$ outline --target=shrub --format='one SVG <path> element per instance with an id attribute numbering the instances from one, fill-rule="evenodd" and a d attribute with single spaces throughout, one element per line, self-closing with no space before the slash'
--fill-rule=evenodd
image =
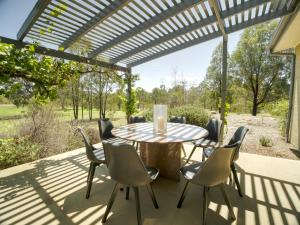
<path id="1" fill-rule="evenodd" d="M 33 143 L 37 144 L 41 147 L 38 152 L 38 158 L 42 158 L 57 154 L 78 148 L 79 147 L 83 147 L 82 139 L 78 135 L 74 135 L 77 127 L 79 125 L 78 122 L 68 122 L 63 120 L 62 117 L 56 114 L 54 106 L 50 104 L 42 106 L 38 105 L 33 105 L 29 107 L 28 116 L 23 122 L 19 124 L 18 129 L 18 136 L 22 137 L 27 136 L 29 140 Z M 84 127 L 85 131 L 86 131 L 90 138 L 92 143 L 99 143 L 99 134 L 97 129 L 86 127 Z"/>
<path id="2" fill-rule="evenodd" d="M 271 147 L 272 145 L 272 141 L 269 137 L 263 136 L 261 137 L 260 137 L 259 141 L 262 146 L 267 147 Z"/>
<path id="3" fill-rule="evenodd" d="M 285 136 L 286 124 L 288 109 L 288 100 L 284 99 L 282 99 L 272 103 L 266 104 L 264 108 L 268 112 L 273 116 L 278 118 L 279 120 L 279 127 L 282 135 Z"/>
<path id="4" fill-rule="evenodd" d="M 0 139 L 0 169 L 2 169 L 13 166 L 32 161 L 38 159 L 38 153 L 40 149 L 40 146 L 31 142 L 28 138 L 29 137 L 24 137 L 22 138 L 21 138 Z"/>
<path id="5" fill-rule="evenodd" d="M 191 124 L 204 127 L 207 123 L 209 119 L 209 114 L 203 108 L 189 105 L 190 106 L 182 106 L 174 108 L 168 108 L 168 117 L 173 116 L 182 116 L 186 117 L 186 120 L 188 124 Z M 151 109 L 145 112 L 144 115 L 148 121 L 152 121 L 153 119 L 153 110 L 151 107 Z"/>

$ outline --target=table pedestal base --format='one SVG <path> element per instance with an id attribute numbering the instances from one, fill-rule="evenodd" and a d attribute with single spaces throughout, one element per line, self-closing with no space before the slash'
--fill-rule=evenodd
<path id="1" fill-rule="evenodd" d="M 179 182 L 180 178 L 179 169 L 181 168 L 182 162 L 181 153 L 182 143 L 140 143 L 140 155 L 143 161 L 146 165 L 152 166 L 160 170 L 160 176 L 174 180 Z"/>

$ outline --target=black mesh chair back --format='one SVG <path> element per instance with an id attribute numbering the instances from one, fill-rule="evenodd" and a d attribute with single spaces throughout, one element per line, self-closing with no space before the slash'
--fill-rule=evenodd
<path id="1" fill-rule="evenodd" d="M 152 180 L 148 174 L 147 170 L 138 155 L 133 146 L 125 143 L 111 143 L 106 141 L 102 141 L 105 153 L 106 151 L 108 169 L 110 174 L 111 178 L 119 183 L 130 186 L 140 186 L 149 184 Z"/>
<path id="2" fill-rule="evenodd" d="M 211 140 L 217 142 L 215 143 L 219 142 L 219 138 L 220 134 L 222 121 L 220 121 L 216 119 L 210 119 L 207 125 L 206 126 L 207 131 L 208 129 L 209 135 L 205 138 Z"/>
<path id="3" fill-rule="evenodd" d="M 231 168 L 230 167 L 235 148 L 237 146 L 226 146 L 224 147 L 218 147 L 212 154 L 201 166 L 201 167 L 198 172 L 194 177 L 192 181 L 193 183 L 209 187 L 217 186 L 218 185 L 224 183 L 229 176 L 231 172 Z"/>
<path id="4" fill-rule="evenodd" d="M 112 123 L 109 119 L 99 119 L 98 122 L 100 137 L 101 140 L 105 140 L 107 139 L 114 138 L 114 136 L 111 132 L 111 131 L 114 127 Z"/>
<path id="5" fill-rule="evenodd" d="M 246 135 L 249 130 L 249 129 L 243 126 L 240 126 L 235 132 L 233 136 L 230 140 L 228 144 L 229 145 L 236 145 L 236 147 L 235 152 L 233 157 L 233 161 L 236 161 L 238 159 L 239 155 L 239 151 L 242 143 Z"/>
<path id="6" fill-rule="evenodd" d="M 169 122 L 176 123 L 181 123 L 186 124 L 186 118 L 183 116 L 171 116 L 169 120 Z"/>
<path id="7" fill-rule="evenodd" d="M 146 122 L 146 118 L 143 116 L 131 116 L 129 120 L 130 124 L 135 123 L 142 123 Z"/>

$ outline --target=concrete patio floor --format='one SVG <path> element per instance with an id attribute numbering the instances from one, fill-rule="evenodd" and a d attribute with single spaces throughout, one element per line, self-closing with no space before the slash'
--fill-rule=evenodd
<path id="1" fill-rule="evenodd" d="M 86 180 L 89 163 L 85 156 L 84 148 L 35 162 L 0 171 L 0 224 L 102 224 L 101 220 L 114 184 L 109 178 L 106 167 L 102 166 L 97 168 L 91 193 L 90 199 L 85 200 Z M 241 153 L 238 163 L 238 173 L 245 196 L 241 199 L 232 183 L 226 186 L 237 220 L 233 221 L 228 220 L 228 210 L 217 188 L 212 188 L 209 193 L 210 200 L 207 220 L 207 224 L 239 224 L 243 225 L 260 224 L 264 225 L 273 224 L 289 224 L 293 225 L 300 224 L 300 161 L 269 157 L 245 153 Z M 187 224 L 192 225 L 201 224 L 202 214 L 202 187 L 190 185 L 186 198 L 181 209 L 177 209 L 176 205 L 181 193 L 184 183 L 171 181 L 160 177 L 153 186 L 160 208 L 155 210 L 145 188 L 141 188 L 141 205 L 143 225 L 183 225 Z M 120 191 L 107 221 L 107 225 L 136 224 L 136 216 L 134 196 L 132 191 L 129 201 L 125 201 L 125 193 Z M 200 158 L 201 149 L 194 155 L 193 160 Z M 190 151 L 190 145 L 185 145 L 186 149 Z"/>

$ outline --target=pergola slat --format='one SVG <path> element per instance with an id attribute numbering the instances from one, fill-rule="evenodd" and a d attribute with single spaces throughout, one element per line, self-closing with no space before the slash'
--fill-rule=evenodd
<path id="1" fill-rule="evenodd" d="M 142 46 L 138 48 L 136 48 L 114 59 L 112 59 L 112 62 L 115 63 L 120 61 L 131 56 L 147 49 L 155 46 L 174 38 L 183 34 L 187 33 L 200 27 L 208 25 L 208 24 L 216 22 L 216 18 L 212 17 L 209 17 L 209 18 L 196 22 L 193 24 L 182 29 L 178 29 L 178 30 L 174 32 L 157 39 Z"/>
<path id="2" fill-rule="evenodd" d="M 194 45 L 202 43 L 208 40 L 223 36 L 222 35 L 222 33 L 220 31 L 209 35 L 206 35 L 198 39 L 195 39 L 191 41 L 187 41 L 184 43 L 176 47 L 167 49 L 156 54 L 154 54 L 146 58 L 144 58 L 140 60 L 127 65 L 129 67 L 133 67 L 151 60 L 164 56 L 177 51 L 190 47 Z"/>
<path id="3" fill-rule="evenodd" d="M 51 1 L 52 0 L 38 0 L 34 7 L 25 21 L 21 27 L 17 35 L 17 39 L 19 40 L 23 40 L 26 35 L 29 31 L 35 22 L 39 17 Z"/>
<path id="4" fill-rule="evenodd" d="M 100 22 L 107 18 L 113 14 L 121 8 L 123 8 L 127 3 L 128 5 L 128 0 L 117 0 L 119 1 L 115 1 L 113 5 L 104 9 L 97 14 L 89 21 L 85 24 L 79 29 L 72 34 L 61 46 L 65 48 L 67 48 L 77 40 L 89 31 Z"/>
<path id="5" fill-rule="evenodd" d="M 86 46 L 89 58 L 100 56 L 105 57 L 113 63 L 124 63 L 133 66 L 170 53 L 215 37 L 221 33 L 226 39 L 227 34 L 256 24 L 286 15 L 294 10 L 299 1 L 293 0 L 180 0 L 169 0 L 165 1 L 153 0 L 91 0 L 87 1 L 65 0 L 39 0 L 18 33 L 18 38 L 29 37 L 40 41 L 44 44 L 51 43 L 58 47 L 68 48 L 73 44 L 78 43 L 80 48 Z"/>
<path id="6" fill-rule="evenodd" d="M 96 50 L 89 54 L 89 57 L 93 58 L 94 57 L 107 49 L 108 49 L 119 43 L 124 41 L 128 39 L 134 35 L 143 31 L 161 22 L 161 17 L 157 15 L 135 27 L 129 31 L 109 42 Z M 187 0 L 180 3 L 166 11 L 163 12 L 163 18 L 166 19 L 186 9 L 191 7 L 199 2 L 199 0 L 191 0 L 187 1 Z"/>
<path id="7" fill-rule="evenodd" d="M 181 45 L 174 48 L 169 49 L 150 56 L 141 60 L 133 62 L 133 63 L 126 65 L 129 67 L 133 67 L 138 65 L 149 61 L 160 57 L 174 52 L 191 46 L 190 44 L 193 43 L 192 45 L 198 44 L 203 42 L 207 40 L 208 37 L 214 37 L 212 38 L 221 37 L 223 33 L 219 31 L 212 34 L 206 35 L 204 37 L 188 42 L 186 42 L 186 44 Z M 226 34 L 228 34 L 257 24 L 268 21 L 275 18 L 286 15 L 292 12 L 291 10 L 287 10 L 284 8 L 283 10 L 279 11 L 269 14 L 260 16 L 259 18 L 251 19 L 243 23 L 237 24 L 231 27 L 225 29 Z"/>
<path id="8" fill-rule="evenodd" d="M 114 63 L 116 63 L 123 60 L 124 59 L 147 49 L 164 42 L 177 36 L 179 36 L 185 33 L 187 33 L 198 28 L 203 27 L 211 23 L 213 23 L 217 21 L 216 17 L 211 16 L 207 18 L 194 23 L 192 25 L 181 28 L 174 32 L 159 38 L 140 47 L 127 52 L 125 54 L 111 60 Z M 260 5 L 264 2 L 266 2 L 265 0 L 261 0 L 259 1 L 255 1 L 257 5 L 251 4 L 247 4 L 241 9 L 246 10 L 247 10 L 254 7 L 258 7 Z M 229 9 L 229 13 L 225 14 L 221 14 L 223 20 L 225 18 L 224 15 L 228 15 L 226 16 L 228 17 L 236 15 L 236 11 L 234 10 Z"/>

